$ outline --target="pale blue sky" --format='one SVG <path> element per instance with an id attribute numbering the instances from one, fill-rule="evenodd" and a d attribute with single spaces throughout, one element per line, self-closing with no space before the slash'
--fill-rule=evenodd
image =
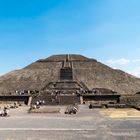
<path id="1" fill-rule="evenodd" d="M 136 75 L 140 77 L 140 0 L 5 0 L 7 1 L 0 0 L 0 69 L 0 74 L 4 74 L 12 70 L 18 69 L 23 67 L 41 58 L 45 58 L 53 54 L 62 54 L 66 53 L 80 54 L 97 59 L 108 65 L 112 67 L 121 69 Z"/>

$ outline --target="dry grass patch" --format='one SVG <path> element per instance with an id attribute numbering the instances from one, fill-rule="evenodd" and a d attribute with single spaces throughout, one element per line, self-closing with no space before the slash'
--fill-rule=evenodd
<path id="1" fill-rule="evenodd" d="M 105 116 L 107 116 L 111 118 L 140 118 L 140 111 L 133 109 L 108 109 L 106 110 L 101 110 L 100 113 Z"/>

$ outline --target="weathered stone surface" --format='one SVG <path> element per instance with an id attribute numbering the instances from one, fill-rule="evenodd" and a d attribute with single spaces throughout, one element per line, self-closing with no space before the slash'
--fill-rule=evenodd
<path id="1" fill-rule="evenodd" d="M 73 72 L 73 80 L 76 81 L 84 83 L 89 89 L 98 88 L 105 88 L 110 89 L 117 92 L 121 94 L 134 94 L 139 91 L 140 91 L 140 79 L 133 76 L 124 72 L 119 70 L 115 70 L 99 62 L 94 59 L 90 59 L 80 55 L 68 55 L 69 56 L 69 60 L 72 64 Z M 46 59 L 42 59 L 35 62 L 20 70 L 17 70 L 9 73 L 0 77 L 0 92 L 1 94 L 17 90 L 32 89 L 42 90 L 49 82 L 59 81 L 60 79 L 60 69 L 62 68 L 62 64 L 65 60 L 66 62 L 66 57 L 67 55 L 54 55 Z"/>

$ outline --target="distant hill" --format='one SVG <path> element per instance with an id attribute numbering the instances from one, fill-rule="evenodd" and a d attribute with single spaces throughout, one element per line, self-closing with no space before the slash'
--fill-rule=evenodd
<path id="1" fill-rule="evenodd" d="M 120 70 L 116 70 L 109 67 L 97 61 L 98 60 L 88 58 L 81 55 L 78 55 L 72 54 L 70 55 L 69 56 L 69 61 L 71 61 L 73 70 L 73 75 L 74 79 L 83 83 L 90 89 L 97 88 L 105 88 L 110 89 L 117 92 L 121 94 L 135 94 L 135 93 L 140 91 L 140 79 L 133 76 Z M 66 61 L 66 55 L 54 55 L 45 59 L 41 59 L 31 64 L 20 70 L 16 70 L 6 74 L 0 77 L 0 94 L 11 92 L 17 90 L 30 90 L 35 89 L 40 90 L 44 88 L 49 82 L 55 81 L 59 81 L 60 74 L 60 70 L 64 61 Z"/>

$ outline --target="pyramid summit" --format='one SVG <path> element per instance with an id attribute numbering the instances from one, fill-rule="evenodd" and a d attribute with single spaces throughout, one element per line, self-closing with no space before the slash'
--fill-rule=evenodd
<path id="1" fill-rule="evenodd" d="M 58 90 L 60 89 L 67 90 L 78 89 L 83 88 L 91 90 L 95 88 L 102 88 L 109 89 L 113 91 L 117 92 L 123 95 L 130 94 L 135 94 L 135 93 L 140 91 L 140 79 L 122 71 L 113 69 L 104 64 L 101 63 L 94 59 L 88 58 L 84 56 L 76 54 L 63 54 L 61 55 L 53 55 L 45 59 L 41 59 L 27 66 L 22 69 L 13 71 L 4 75 L 0 77 L 0 94 L 4 94 L 9 92 L 13 92 L 17 90 L 31 90 L 35 89 L 40 91 L 41 90 L 50 90 L 54 89 Z"/>
<path id="2" fill-rule="evenodd" d="M 45 59 L 42 59 L 42 61 L 65 61 L 66 59 L 70 61 L 79 61 L 77 60 L 82 61 L 86 61 L 90 59 L 86 57 L 81 55 L 75 54 L 62 54 L 60 55 L 53 55 Z M 41 61 L 40 59 L 39 61 Z"/>

